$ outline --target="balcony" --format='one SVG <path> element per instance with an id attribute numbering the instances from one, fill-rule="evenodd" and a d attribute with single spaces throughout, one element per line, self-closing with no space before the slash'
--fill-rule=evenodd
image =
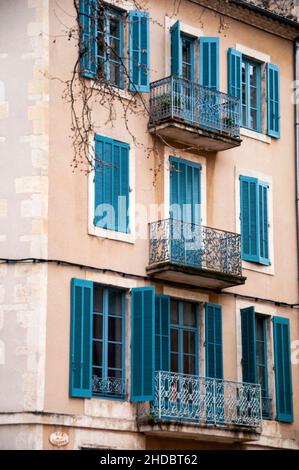
<path id="1" fill-rule="evenodd" d="M 261 386 L 257 384 L 242 383 L 224 380 L 194 376 L 164 371 L 156 371 L 155 377 L 154 402 L 140 404 L 138 410 L 138 424 L 141 431 L 150 434 L 159 434 L 163 432 L 167 435 L 191 437 L 198 439 L 212 438 L 219 441 L 239 441 L 257 440 L 261 432 L 262 422 Z"/>
<path id="2" fill-rule="evenodd" d="M 175 141 L 186 146 L 213 152 L 221 151 L 236 147 L 241 144 L 240 133 L 240 104 L 238 99 L 223 93 L 209 89 L 187 80 L 172 76 L 152 83 L 150 94 L 150 113 L 149 132 L 160 136 L 165 140 Z"/>
<path id="3" fill-rule="evenodd" d="M 150 251 L 149 256 L 149 264 L 147 268 L 148 275 L 156 278 L 199 287 L 215 288 L 221 289 L 245 283 L 246 278 L 242 276 L 241 257 L 241 240 L 239 234 L 234 233 L 171 219 L 167 219 L 149 224 Z"/>

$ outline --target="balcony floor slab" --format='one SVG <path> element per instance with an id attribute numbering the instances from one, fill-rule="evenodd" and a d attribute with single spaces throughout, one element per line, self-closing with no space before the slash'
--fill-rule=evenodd
<path id="1" fill-rule="evenodd" d="M 163 262 L 147 266 L 147 273 L 150 277 L 175 282 L 181 284 L 217 289 L 222 289 L 245 284 L 246 277 L 233 275 L 216 271 L 189 266 L 167 262 Z"/>
<path id="2" fill-rule="evenodd" d="M 169 118 L 157 123 L 149 125 L 149 132 L 152 134 L 159 135 L 165 139 L 175 141 L 184 145 L 192 146 L 198 149 L 208 152 L 214 152 L 223 151 L 240 146 L 242 141 L 240 138 L 230 136 L 226 133 L 218 131 L 213 131 L 201 128 L 184 123 L 181 119 Z"/>
<path id="3" fill-rule="evenodd" d="M 208 425 L 190 423 L 176 422 L 177 423 L 162 421 L 142 421 L 138 423 L 139 431 L 149 436 L 175 438 L 190 439 L 223 443 L 246 442 L 259 441 L 261 434 L 261 428 L 247 428 L 234 426 Z"/>

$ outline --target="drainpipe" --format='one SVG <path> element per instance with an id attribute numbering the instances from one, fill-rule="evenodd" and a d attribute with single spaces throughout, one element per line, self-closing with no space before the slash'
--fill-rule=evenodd
<path id="1" fill-rule="evenodd" d="M 299 101 L 298 103 L 299 97 L 296 92 L 295 101 L 295 128 L 296 162 L 295 174 L 296 176 L 296 203 L 297 225 L 297 248 L 298 268 L 299 271 Z M 299 84 L 299 38 L 297 38 L 295 44 L 295 50 L 294 54 L 295 64 L 295 78 L 296 82 L 295 93 Z"/>

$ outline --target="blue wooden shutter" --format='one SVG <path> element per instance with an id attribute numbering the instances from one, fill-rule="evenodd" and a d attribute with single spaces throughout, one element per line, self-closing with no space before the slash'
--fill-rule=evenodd
<path id="1" fill-rule="evenodd" d="M 200 84 L 211 89 L 215 90 L 219 90 L 219 38 L 215 37 L 202 37 L 199 39 L 200 43 Z"/>
<path id="2" fill-rule="evenodd" d="M 234 49 L 230 48 L 228 51 L 228 93 L 233 96 L 239 98 L 241 102 L 242 95 L 241 91 L 242 85 L 242 53 Z"/>
<path id="3" fill-rule="evenodd" d="M 276 420 L 289 423 L 293 421 L 293 406 L 292 383 L 291 361 L 290 338 L 290 328 L 289 319 L 278 317 L 274 317 L 273 320 L 274 346 L 274 360 L 275 374 L 276 396 L 276 409 L 277 413 Z"/>
<path id="4" fill-rule="evenodd" d="M 107 138 L 102 136 L 96 135 L 95 140 L 95 210 L 94 225 L 99 226 L 103 228 L 127 233 L 129 230 L 129 153 L 130 148 L 128 144 Z M 107 210 L 98 210 L 101 207 Z"/>
<path id="5" fill-rule="evenodd" d="M 268 184 L 263 182 L 259 181 L 258 186 L 259 222 L 259 262 L 262 264 L 269 265 L 270 262 L 269 257 L 269 234 L 268 211 L 268 188 L 269 188 Z"/>
<path id="6" fill-rule="evenodd" d="M 80 54 L 80 70 L 82 75 L 88 78 L 95 78 L 97 73 L 97 0 L 80 0 L 80 21 L 81 31 Z"/>
<path id="7" fill-rule="evenodd" d="M 171 28 L 170 32 L 171 34 L 171 74 L 177 76 L 181 76 L 182 74 L 182 48 L 180 28 L 180 21 L 178 20 Z"/>
<path id="8" fill-rule="evenodd" d="M 91 381 L 92 369 L 92 323 L 93 301 L 93 283 L 89 281 L 77 279 L 72 279 L 71 284 L 71 323 L 70 346 L 70 396 L 75 397 L 91 397 L 92 391 Z"/>
<path id="9" fill-rule="evenodd" d="M 156 295 L 155 300 L 155 370 L 158 371 L 160 370 L 169 371 L 170 367 L 170 300 L 169 296 L 161 295 Z"/>
<path id="10" fill-rule="evenodd" d="M 201 200 L 201 166 L 197 164 L 181 159 L 175 157 L 171 157 L 170 162 L 171 166 L 170 179 L 170 207 L 171 211 L 170 215 L 172 219 L 183 221 L 196 224 L 200 224 L 201 220 L 200 208 Z"/>
<path id="11" fill-rule="evenodd" d="M 252 383 L 257 383 L 256 353 L 256 342 L 255 319 L 255 311 L 254 307 L 250 307 L 241 309 L 241 322 L 242 344 L 242 368 L 243 382 Z"/>
<path id="12" fill-rule="evenodd" d="M 278 138 L 280 137 L 280 71 L 278 66 L 269 63 L 267 66 L 267 135 Z"/>
<path id="13" fill-rule="evenodd" d="M 205 329 L 206 333 L 205 338 L 206 366 L 206 376 L 212 378 L 223 379 L 223 356 L 222 333 L 222 310 L 221 305 L 206 304 L 205 309 Z"/>
<path id="14" fill-rule="evenodd" d="M 150 66 L 150 50 L 149 27 L 149 15 L 147 12 L 139 11 L 129 11 L 130 33 L 130 84 L 129 89 L 132 91 L 145 92 L 149 92 Z"/>
<path id="15" fill-rule="evenodd" d="M 258 229 L 259 225 L 258 216 L 258 180 L 255 178 L 240 176 L 240 190 L 241 228 L 242 255 L 242 259 L 249 261 L 258 262 L 259 260 L 259 238 Z"/>
<path id="16" fill-rule="evenodd" d="M 155 356 L 155 290 L 152 286 L 132 289 L 132 304 L 131 341 L 131 401 L 136 402 L 151 401 L 154 397 L 154 378 Z"/>

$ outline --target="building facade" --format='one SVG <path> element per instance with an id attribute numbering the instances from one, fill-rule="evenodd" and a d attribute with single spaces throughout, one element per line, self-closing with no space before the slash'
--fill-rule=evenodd
<path id="1" fill-rule="evenodd" d="M 294 46 L 299 30 L 297 22 L 240 1 L 141 1 L 2 0 L 0 8 L 0 136 L 1 168 L 0 221 L 0 449 L 299 449 L 298 278 L 298 259 L 296 209 L 296 143 L 294 94 Z"/>

